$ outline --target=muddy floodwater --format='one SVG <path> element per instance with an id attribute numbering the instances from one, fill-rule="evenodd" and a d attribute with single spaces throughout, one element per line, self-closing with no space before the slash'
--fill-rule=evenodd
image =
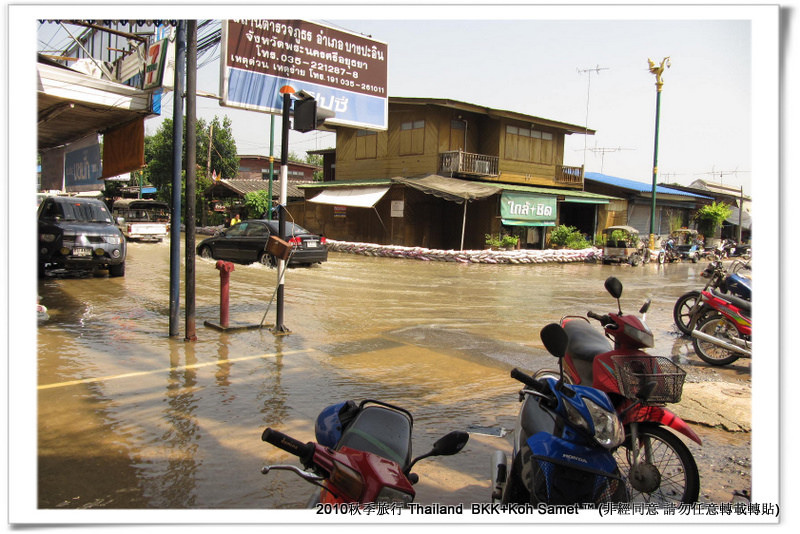
<path id="1" fill-rule="evenodd" d="M 285 325 L 292 333 L 278 337 L 268 329 L 275 321 L 276 270 L 260 265 L 235 265 L 230 287 L 231 323 L 265 327 L 228 334 L 203 325 L 205 321 L 219 322 L 219 273 L 213 261 L 197 259 L 197 341 L 184 341 L 184 312 L 181 308 L 179 337 L 169 338 L 169 244 L 130 243 L 126 276 L 49 276 L 37 283 L 40 300 L 49 312 L 39 319 L 36 344 L 38 381 L 38 508 L 249 509 L 302 508 L 314 488 L 288 472 L 260 473 L 266 463 L 297 463 L 295 458 L 259 440 L 264 427 L 271 426 L 306 442 L 314 438 L 314 420 L 321 409 L 335 402 L 373 398 L 403 406 L 414 414 L 414 452 L 421 455 L 439 436 L 456 429 L 473 431 L 467 447 L 457 456 L 427 460 L 418 464 L 417 503 L 487 502 L 490 498 L 489 465 L 492 450 L 507 447 L 509 438 L 490 435 L 495 431 L 513 428 L 520 385 L 508 376 L 514 366 L 530 371 L 556 363 L 541 347 L 539 329 L 563 315 L 613 311 L 615 304 L 602 285 L 611 273 L 623 281 L 622 309 L 635 314 L 645 299 L 652 299 L 648 320 L 657 341 L 651 353 L 668 356 L 688 371 L 687 381 L 724 381 L 749 386 L 751 361 L 743 359 L 723 369 L 710 369 L 693 354 L 691 343 L 677 334 L 671 317 L 673 302 L 687 290 L 703 287 L 702 264 L 605 266 L 591 264 L 499 265 L 445 263 L 365 257 L 332 252 L 325 264 L 291 269 L 286 274 Z M 701 499 L 728 502 L 734 490 L 750 489 L 750 434 L 696 426 L 704 445 L 689 444 L 701 471 Z"/>

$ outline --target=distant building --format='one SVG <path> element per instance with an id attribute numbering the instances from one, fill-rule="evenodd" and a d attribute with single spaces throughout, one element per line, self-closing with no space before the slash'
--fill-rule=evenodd
<path id="1" fill-rule="evenodd" d="M 601 228 L 617 225 L 628 225 L 634 227 L 643 235 L 649 235 L 650 231 L 652 207 L 652 183 L 647 183 L 615 177 L 598 173 L 586 173 L 585 180 L 586 190 L 618 198 L 607 205 L 601 218 Z M 667 235 L 674 229 L 693 226 L 692 217 L 698 208 L 713 201 L 711 196 L 660 185 L 656 187 L 656 200 L 655 235 Z"/>
<path id="2" fill-rule="evenodd" d="M 239 161 L 239 172 L 235 179 L 254 180 L 268 180 L 270 169 L 270 157 L 258 155 L 238 155 Z M 290 181 L 310 182 L 315 180 L 315 172 L 322 172 L 322 167 L 305 163 L 289 161 L 287 165 L 287 176 Z M 280 159 L 278 156 L 273 163 L 273 180 L 280 179 Z"/>

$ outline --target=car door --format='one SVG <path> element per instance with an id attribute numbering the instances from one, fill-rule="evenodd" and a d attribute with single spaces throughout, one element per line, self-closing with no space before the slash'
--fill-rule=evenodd
<path id="1" fill-rule="evenodd" d="M 245 261 L 246 254 L 243 249 L 249 224 L 248 222 L 242 222 L 225 230 L 224 236 L 216 242 L 215 251 L 215 258 L 227 261 L 241 262 Z"/>
<path id="2" fill-rule="evenodd" d="M 254 262 L 259 261 L 260 255 L 265 250 L 267 241 L 269 237 L 269 231 L 266 225 L 260 222 L 254 221 L 250 221 L 242 244 L 243 261 L 248 262 Z"/>

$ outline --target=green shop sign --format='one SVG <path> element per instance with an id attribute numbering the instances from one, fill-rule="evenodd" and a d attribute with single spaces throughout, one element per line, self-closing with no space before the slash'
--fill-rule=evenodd
<path id="1" fill-rule="evenodd" d="M 556 216 L 557 200 L 555 196 L 543 195 L 535 195 L 507 192 L 503 192 L 501 196 L 501 217 L 506 225 L 550 226 L 555 224 Z"/>

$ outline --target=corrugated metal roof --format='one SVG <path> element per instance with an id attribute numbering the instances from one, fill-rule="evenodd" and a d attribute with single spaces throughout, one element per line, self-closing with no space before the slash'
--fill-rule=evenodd
<path id="1" fill-rule="evenodd" d="M 240 195 L 244 196 L 248 193 L 262 190 L 267 191 L 269 187 L 269 180 L 264 180 L 223 179 L 213 185 L 212 187 L 222 186 L 235 192 Z M 291 182 L 287 182 L 287 197 L 292 198 L 304 198 L 304 193 L 298 189 L 298 184 Z M 273 180 L 273 198 L 279 197 L 280 193 L 280 180 Z"/>
<path id="2" fill-rule="evenodd" d="M 627 179 L 592 172 L 588 172 L 583 176 L 587 180 L 591 180 L 605 184 L 623 188 L 642 193 L 652 193 L 652 183 L 645 183 Z M 668 187 L 656 185 L 656 194 L 667 194 L 697 198 L 711 198 L 703 195 L 695 194 Z"/>

